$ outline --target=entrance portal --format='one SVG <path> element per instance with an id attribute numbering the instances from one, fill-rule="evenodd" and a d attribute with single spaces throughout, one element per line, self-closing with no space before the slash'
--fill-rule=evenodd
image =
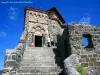
<path id="1" fill-rule="evenodd" d="M 35 36 L 35 47 L 42 47 L 42 36 Z"/>

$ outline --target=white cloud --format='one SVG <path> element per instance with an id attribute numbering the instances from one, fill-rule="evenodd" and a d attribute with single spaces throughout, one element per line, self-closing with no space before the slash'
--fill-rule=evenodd
<path id="1" fill-rule="evenodd" d="M 80 19 L 80 22 L 86 24 L 90 24 L 91 22 L 91 18 L 89 17 L 84 17 Z"/>
<path id="2" fill-rule="evenodd" d="M 8 29 L 12 28 L 11 27 L 7 25 L 2 25 Z"/>
<path id="3" fill-rule="evenodd" d="M 15 20 L 17 18 L 18 14 L 18 8 L 10 7 L 8 9 L 8 16 L 10 20 Z"/>
<path id="4" fill-rule="evenodd" d="M 7 35 L 7 33 L 3 31 L 1 32 L 0 33 L 0 37 L 6 37 Z"/>

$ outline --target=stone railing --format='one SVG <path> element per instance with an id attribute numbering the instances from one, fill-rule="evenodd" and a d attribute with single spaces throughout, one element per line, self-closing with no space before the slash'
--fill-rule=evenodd
<path id="1" fill-rule="evenodd" d="M 23 33 L 18 44 L 16 48 L 17 60 L 17 62 L 20 62 L 21 61 L 23 57 L 24 51 L 26 48 L 27 36 L 27 32 L 23 32 Z"/>

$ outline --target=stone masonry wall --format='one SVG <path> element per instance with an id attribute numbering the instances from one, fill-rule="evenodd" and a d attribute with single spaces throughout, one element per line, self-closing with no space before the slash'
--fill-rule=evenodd
<path id="1" fill-rule="evenodd" d="M 92 67 L 100 70 L 100 27 L 90 26 L 92 25 L 87 25 L 79 23 L 72 23 L 68 25 L 69 36 L 70 34 L 69 39 L 71 47 L 71 53 L 74 53 L 79 55 L 79 60 L 82 65 L 86 67 Z M 89 48 L 90 47 L 84 48 L 84 46 L 82 40 L 83 35 L 88 35 L 88 34 L 92 36 L 91 40 L 92 40 L 93 47 Z"/>

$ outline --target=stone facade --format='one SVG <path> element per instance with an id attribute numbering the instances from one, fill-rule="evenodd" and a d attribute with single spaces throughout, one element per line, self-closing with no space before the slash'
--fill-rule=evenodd
<path id="1" fill-rule="evenodd" d="M 6 52 L 6 55 L 7 59 L 5 59 L 4 72 L 4 74 L 17 75 L 48 75 L 48 74 L 52 75 L 56 75 L 60 74 L 63 69 L 56 63 L 56 56 L 54 52 L 54 48 L 56 48 L 57 40 L 57 34 L 62 35 L 64 28 L 63 24 L 65 23 L 64 19 L 62 18 L 56 8 L 53 8 L 47 11 L 33 8 L 29 7 L 26 7 L 25 10 L 25 24 L 24 31 L 21 36 L 20 40 L 18 44 L 14 49 L 15 50 L 10 50 Z M 49 45 L 51 47 L 48 47 L 48 43 Z M 13 55 L 14 53 L 15 55 L 14 57 Z M 12 57 L 9 59 L 7 58 Z M 50 41 L 47 40 L 50 39 Z M 14 58 L 15 57 L 15 59 L 11 59 Z"/>
<path id="2" fill-rule="evenodd" d="M 100 71 L 100 50 L 99 46 L 100 42 L 99 39 L 100 41 L 100 27 L 93 26 L 85 24 L 79 23 L 71 23 L 67 26 L 66 31 L 69 32 L 65 35 L 67 35 L 66 38 L 69 39 L 70 49 L 71 54 L 77 54 L 79 57 L 78 56 L 79 60 L 79 61 L 82 66 L 91 68 L 96 69 Z M 88 39 L 88 44 L 85 48 L 84 46 L 84 43 L 82 42 L 82 38 L 85 37 Z M 70 37 L 67 38 L 67 36 L 68 36 Z"/>
<path id="3" fill-rule="evenodd" d="M 100 42 L 99 39 L 100 41 L 100 27 L 97 27 L 89 25 L 82 24 L 78 23 L 80 24 L 72 24 L 68 26 L 70 37 L 69 36 L 72 52 L 72 53 L 76 53 L 76 54 L 80 55 L 79 60 L 81 64 L 88 67 L 89 66 L 90 67 L 94 67 L 100 70 L 99 68 L 100 66 L 100 56 L 99 58 L 100 54 L 99 55 L 100 51 L 100 47 L 99 49 Z M 88 40 L 88 45 L 85 49 L 82 41 L 82 37 L 86 37 Z"/>
<path id="4" fill-rule="evenodd" d="M 68 57 L 73 54 L 76 54 L 78 58 L 80 64 L 85 67 L 89 67 L 94 68 L 98 70 L 100 70 L 100 31 L 100 27 L 93 26 L 85 24 L 79 23 L 71 23 L 66 26 L 64 25 L 65 21 L 57 10 L 58 9 L 54 8 L 47 10 L 47 11 L 29 7 L 25 7 L 25 23 L 24 30 L 22 34 L 19 42 L 17 46 L 13 49 L 7 49 L 5 59 L 4 71 L 3 75 L 66 75 L 67 70 L 65 68 L 70 65 L 68 65 L 64 62 L 62 62 Z M 88 45 L 84 48 L 82 40 L 82 37 L 86 37 L 88 40 Z M 64 67 L 64 63 L 68 66 Z M 71 63 L 68 61 L 67 61 L 67 62 Z M 70 68 L 69 71 L 71 68 L 70 66 Z M 76 70 L 75 71 L 77 74 Z M 74 68 L 73 69 L 74 71 Z"/>

